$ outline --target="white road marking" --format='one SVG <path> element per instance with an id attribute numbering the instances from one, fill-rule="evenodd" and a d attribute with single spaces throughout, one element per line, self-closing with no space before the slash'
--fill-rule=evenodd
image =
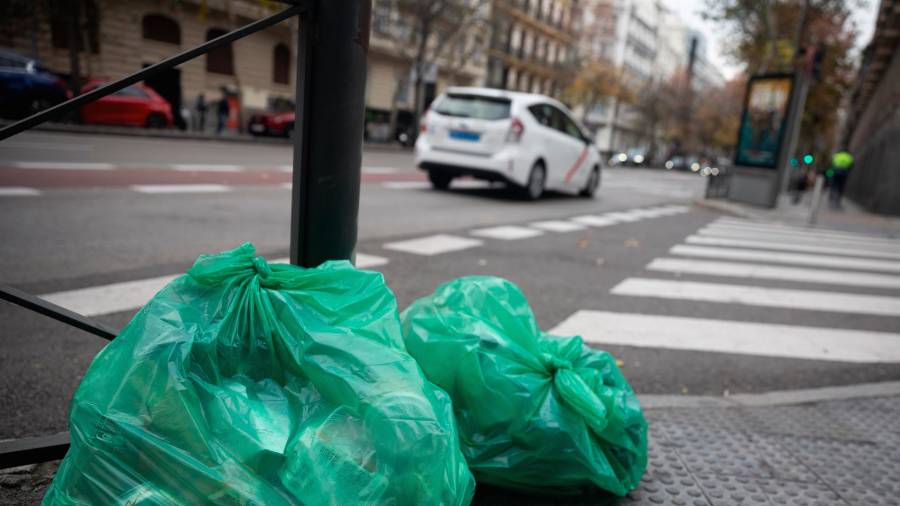
<path id="1" fill-rule="evenodd" d="M 741 225 L 713 223 L 706 226 L 704 230 L 735 234 L 741 233 L 751 236 L 793 237 L 809 240 L 819 240 L 855 244 L 861 243 L 882 245 L 896 248 L 900 248 L 900 241 L 888 238 L 869 235 L 858 235 L 836 234 L 800 229 L 794 230 L 790 229 L 749 227 Z"/>
<path id="2" fill-rule="evenodd" d="M 426 181 L 391 181 L 382 183 L 382 186 L 389 189 L 402 190 L 408 190 L 431 189 L 431 184 Z"/>
<path id="3" fill-rule="evenodd" d="M 582 215 L 570 219 L 570 221 L 580 224 L 587 225 L 593 227 L 601 227 L 610 226 L 619 223 L 619 221 L 605 216 L 589 215 Z"/>
<path id="4" fill-rule="evenodd" d="M 636 214 L 632 211 L 627 212 L 612 212 L 604 214 L 603 216 L 620 222 L 632 222 L 642 220 L 643 216 Z"/>
<path id="5" fill-rule="evenodd" d="M 704 236 L 763 241 L 785 241 L 800 244 L 811 244 L 831 247 L 856 248 L 889 252 L 900 252 L 900 246 L 886 242 L 874 240 L 866 241 L 805 236 L 797 233 L 789 232 L 761 232 L 742 230 L 706 227 L 695 232 L 698 234 Z"/>
<path id="6" fill-rule="evenodd" d="M 85 316 L 94 316 L 136 309 L 143 306 L 162 288 L 178 276 L 171 275 L 141 280 L 115 283 L 104 285 L 42 295 L 41 298 Z"/>
<path id="7" fill-rule="evenodd" d="M 290 190 L 291 188 L 292 190 L 292 183 L 281 183 L 279 186 L 282 188 Z"/>
<path id="8" fill-rule="evenodd" d="M 628 278 L 613 288 L 610 293 L 617 295 L 702 301 L 707 302 L 796 309 L 891 316 L 900 316 L 900 298 L 893 297 L 805 290 L 778 289 L 753 286 L 679 281 L 639 278 Z"/>
<path id="9" fill-rule="evenodd" d="M 713 246 L 726 246 L 761 249 L 819 253 L 854 256 L 882 258 L 896 259 L 900 260 L 900 252 L 895 253 L 887 251 L 876 251 L 868 249 L 823 245 L 819 242 L 805 244 L 786 239 L 781 242 L 777 239 L 763 240 L 748 240 L 733 238 L 692 235 L 684 239 L 686 243 Z"/>
<path id="10" fill-rule="evenodd" d="M 153 194 L 186 193 L 218 193 L 231 191 L 231 187 L 217 184 L 172 184 L 168 185 L 134 185 L 129 188 L 140 193 Z"/>
<path id="11" fill-rule="evenodd" d="M 688 259 L 658 258 L 647 264 L 647 270 L 668 272 L 757 279 L 767 279 L 855 286 L 895 289 L 900 289 L 900 276 L 839 270 L 813 269 L 793 267 L 785 267 L 735 262 L 726 262 Z"/>
<path id="12" fill-rule="evenodd" d="M 17 162 L 12 165 L 16 168 L 25 169 L 42 169 L 65 170 L 112 170 L 116 168 L 116 165 L 110 163 L 76 162 Z"/>
<path id="13" fill-rule="evenodd" d="M 357 253 L 355 266 L 360 269 L 365 269 L 367 268 L 385 265 L 389 263 L 389 259 L 383 257 L 361 253 Z"/>
<path id="14" fill-rule="evenodd" d="M 388 243 L 384 244 L 383 248 L 387 249 L 420 255 L 429 256 L 481 246 L 484 243 L 480 240 L 443 234 L 438 234 L 419 238 Z"/>
<path id="15" fill-rule="evenodd" d="M 184 171 L 188 172 L 192 171 L 203 172 L 237 172 L 242 171 L 246 168 L 240 165 L 220 164 L 172 164 L 170 169 L 177 171 Z"/>
<path id="16" fill-rule="evenodd" d="M 847 269 L 871 270 L 889 272 L 900 272 L 900 262 L 893 261 L 850 257 L 829 256 L 816 254 L 789 253 L 770 251 L 683 245 L 676 245 L 669 250 L 671 254 L 687 256 L 722 259 L 759 261 L 771 263 L 779 263 L 796 264 Z"/>
<path id="17" fill-rule="evenodd" d="M 508 226 L 498 226 L 472 230 L 470 233 L 472 235 L 494 239 L 507 240 L 516 240 L 534 237 L 542 235 L 543 231 L 530 228 L 510 225 Z"/>
<path id="18" fill-rule="evenodd" d="M 49 142 L 31 142 L 15 141 L 5 140 L 2 147 L 9 149 L 35 149 L 43 151 L 47 150 L 56 151 L 93 151 L 93 146 L 86 144 L 63 143 Z"/>
<path id="19" fill-rule="evenodd" d="M 815 227 L 792 226 L 780 223 L 759 222 L 724 218 L 720 218 L 713 223 L 724 227 L 754 229 L 766 231 L 785 232 L 796 232 L 813 235 L 820 237 L 831 237 L 852 240 L 867 240 L 872 239 L 892 242 L 900 244 L 900 240 L 895 238 L 881 237 L 875 235 L 838 230 Z"/>
<path id="20" fill-rule="evenodd" d="M 787 325 L 766 324 L 694 318 L 582 310 L 576 312 L 549 332 L 555 335 L 581 335 L 586 342 L 590 343 L 673 349 L 818 360 L 867 363 L 900 361 L 900 334 Z"/>
<path id="21" fill-rule="evenodd" d="M 396 173 L 397 169 L 392 168 L 388 167 L 363 167 L 362 170 L 363 173 L 372 174 L 389 174 Z"/>
<path id="22" fill-rule="evenodd" d="M 546 221 L 542 221 L 530 223 L 529 226 L 543 230 L 554 232 L 566 232 L 582 230 L 586 228 L 585 226 L 567 221 L 557 220 L 550 220 Z"/>
<path id="23" fill-rule="evenodd" d="M 293 165 L 280 165 L 276 167 L 276 170 L 279 170 L 285 172 L 293 172 Z"/>
<path id="24" fill-rule="evenodd" d="M 41 194 L 40 190 L 34 188 L 22 187 L 0 187 L 0 196 L 36 196 Z"/>

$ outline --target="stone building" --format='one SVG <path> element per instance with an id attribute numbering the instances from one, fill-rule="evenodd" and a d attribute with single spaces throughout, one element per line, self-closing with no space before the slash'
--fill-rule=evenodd
<path id="1" fill-rule="evenodd" d="M 81 0 L 80 27 L 80 72 L 83 77 L 109 80 L 121 77 L 246 24 L 279 8 L 277 3 L 268 8 L 262 2 L 217 0 Z M 223 87 L 236 93 L 243 111 L 265 109 L 274 101 L 293 96 L 295 30 L 289 22 L 284 22 L 158 75 L 146 83 L 171 103 L 176 114 L 181 108 L 191 109 L 198 94 L 204 93 L 207 101 L 219 100 Z M 22 29 L 6 29 L 0 44 L 41 60 L 49 70 L 64 77 L 70 74 L 69 54 L 64 15 L 46 10 L 36 10 L 24 19 L 7 19 L 5 23 L 18 23 Z M 239 116 L 232 121 L 233 127 L 242 123 Z"/>
<path id="2" fill-rule="evenodd" d="M 486 85 L 490 87 L 558 96 L 575 72 L 579 25 L 576 0 L 493 0 L 491 8 L 492 31 L 487 68 Z"/>

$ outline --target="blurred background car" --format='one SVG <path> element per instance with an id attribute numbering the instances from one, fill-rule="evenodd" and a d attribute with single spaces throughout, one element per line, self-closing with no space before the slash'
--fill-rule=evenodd
<path id="1" fill-rule="evenodd" d="M 40 61 L 32 59 L 15 52 L 6 50 L 0 50 L 0 117 L 14 119 L 22 118 L 57 104 L 66 100 L 71 95 L 64 81 L 44 68 Z"/>
<path id="2" fill-rule="evenodd" d="M 446 189 L 455 177 L 465 176 L 492 181 L 506 182 L 519 189 L 523 197 L 532 200 L 538 199 L 547 188 L 577 193 L 587 197 L 592 197 L 600 183 L 600 155 L 591 138 L 563 104 L 545 95 L 497 90 L 485 88 L 453 87 L 437 98 L 422 119 L 418 138 L 415 146 L 417 167 L 427 171 L 432 185 L 438 189 Z"/>
<path id="3" fill-rule="evenodd" d="M 286 112 L 262 112 L 253 114 L 248 123 L 248 131 L 255 136 L 266 136 L 291 137 L 295 126 L 295 113 L 292 111 Z"/>
<path id="4" fill-rule="evenodd" d="M 112 94 L 86 104 L 81 109 L 81 121 L 86 124 L 133 126 L 151 128 L 170 128 L 173 124 L 173 116 L 170 104 L 152 89 L 142 84 L 127 87 Z M 81 93 L 85 93 L 104 85 L 102 81 L 92 80 L 82 87 Z"/>

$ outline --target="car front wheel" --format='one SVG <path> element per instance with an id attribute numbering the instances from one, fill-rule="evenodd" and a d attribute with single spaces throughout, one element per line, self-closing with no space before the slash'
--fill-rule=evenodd
<path id="1" fill-rule="evenodd" d="M 168 122 L 165 117 L 159 114 L 153 113 L 148 116 L 146 122 L 146 128 L 156 129 L 165 128 Z"/>
<path id="2" fill-rule="evenodd" d="M 536 200 L 540 198 L 544 191 L 546 179 L 546 170 L 544 164 L 539 161 L 534 164 L 530 172 L 528 180 L 526 185 L 523 189 L 523 196 L 528 200 Z"/>
<path id="3" fill-rule="evenodd" d="M 585 186 L 579 193 L 580 196 L 588 198 L 593 198 L 599 186 L 600 182 L 600 175 L 599 168 L 595 166 L 592 170 L 586 183 Z"/>

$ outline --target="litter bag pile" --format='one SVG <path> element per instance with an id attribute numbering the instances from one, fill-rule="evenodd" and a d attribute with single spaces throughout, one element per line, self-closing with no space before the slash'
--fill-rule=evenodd
<path id="1" fill-rule="evenodd" d="M 268 265 L 247 243 L 231 252 L 200 257 L 193 268 L 160 291 L 95 359 L 74 396 L 70 415 L 71 447 L 43 503 L 48 504 L 158 505 L 210 503 L 224 505 L 469 504 L 475 484 L 460 450 L 450 399 L 426 380 L 414 360 L 404 351 L 396 301 L 379 273 L 356 270 L 347 262 L 330 262 L 311 270 L 288 265 Z"/>
<path id="2" fill-rule="evenodd" d="M 542 334 L 522 292 L 511 282 L 495 277 L 474 276 L 457 279 L 439 287 L 433 295 L 417 300 L 401 315 L 408 352 L 416 358 L 428 378 L 450 394 L 458 422 L 463 451 L 478 482 L 520 489 L 575 493 L 592 485 L 621 496 L 637 486 L 646 466 L 646 424 L 635 395 L 619 371 L 611 354 L 584 346 L 580 337 L 558 337 Z"/>

